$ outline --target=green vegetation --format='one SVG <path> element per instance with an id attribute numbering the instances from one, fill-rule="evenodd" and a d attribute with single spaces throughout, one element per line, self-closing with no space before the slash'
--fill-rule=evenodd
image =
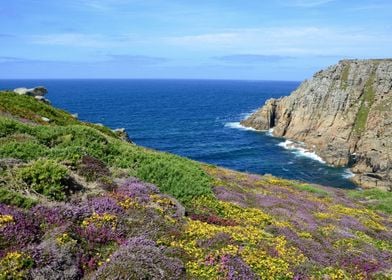
<path id="1" fill-rule="evenodd" d="M 346 90 L 348 85 L 348 78 L 350 70 L 350 64 L 348 64 L 344 66 L 342 73 L 341 82 L 341 86 L 340 84 L 341 89 Z"/>
<path id="2" fill-rule="evenodd" d="M 66 125 L 70 124 L 77 123 L 76 119 L 66 112 L 55 108 L 47 104 L 40 102 L 36 102 L 33 97 L 28 96 L 24 95 L 18 95 L 10 92 L 6 93 L 2 92 L 0 95 L 0 111 L 6 112 L 14 116 L 19 117 L 23 119 L 27 119 L 42 124 L 46 123 L 42 120 L 42 116 L 48 118 L 54 123 L 60 125 Z"/>
<path id="3" fill-rule="evenodd" d="M 4 203 L 4 204 L 16 206 L 22 208 L 30 208 L 38 203 L 38 201 L 36 200 L 20 194 L 17 192 L 10 190 L 7 189 L 3 187 L 0 187 L 0 203 Z"/>
<path id="4" fill-rule="evenodd" d="M 119 139 L 107 128 L 78 121 L 68 115 L 32 98 L 5 93 L 12 100 L 4 99 L 0 92 L 0 229 L 0 279 L 105 279 L 110 278 L 169 279 L 389 279 L 392 265 L 391 194 L 375 190 L 359 192 L 348 192 L 265 175 L 248 174 L 200 163 L 170 154 L 147 149 Z M 49 123 L 40 122 L 42 116 L 52 118 Z"/>
<path id="5" fill-rule="evenodd" d="M 41 114 L 53 120 L 49 125 L 32 125 L 7 117 L 0 117 L 0 157 L 21 159 L 25 161 L 36 160 L 43 158 L 59 161 L 64 161 L 76 168 L 83 156 L 90 156 L 100 160 L 113 169 L 125 169 L 129 175 L 136 176 L 148 182 L 155 183 L 162 191 L 174 196 L 184 203 L 196 196 L 203 195 L 212 196 L 211 186 L 212 181 L 201 168 L 199 163 L 167 153 L 156 152 L 152 150 L 136 146 L 118 139 L 108 128 L 79 122 L 66 113 L 41 102 L 37 102 L 34 98 L 8 93 L 0 93 L 0 110 L 19 117 L 40 123 Z M 50 191 L 35 181 L 31 181 L 41 191 L 53 198 L 60 199 L 64 198 L 61 194 L 62 190 L 58 184 Z M 37 169 L 37 174 L 42 171 Z M 28 178 L 27 181 L 31 180 L 34 178 Z"/>
<path id="6" fill-rule="evenodd" d="M 66 198 L 66 194 L 69 192 L 67 184 L 68 174 L 68 170 L 63 166 L 59 164 L 52 160 L 41 159 L 32 163 L 25 167 L 20 168 L 18 171 L 17 177 L 24 181 L 27 185 L 31 186 L 34 191 L 50 198 L 57 200 L 63 200 Z"/>
<path id="7" fill-rule="evenodd" d="M 356 191 L 352 191 L 349 193 L 351 197 L 356 198 L 363 200 L 363 201 L 367 207 L 373 209 L 385 212 L 385 213 L 392 214 L 392 192 L 383 191 L 378 189 L 368 189 L 370 190 Z"/>
<path id="8" fill-rule="evenodd" d="M 354 131 L 359 134 L 363 132 L 366 126 L 368 115 L 371 107 L 374 101 L 375 95 L 373 87 L 373 83 L 375 78 L 375 74 L 373 73 L 369 78 L 365 86 L 363 95 L 361 97 L 361 104 L 357 114 L 356 117 L 354 125 Z"/>
<path id="9" fill-rule="evenodd" d="M 320 195 L 321 196 L 328 196 L 329 194 L 329 192 L 320 188 L 307 184 L 293 184 L 292 186 L 302 191 L 304 191 Z"/>

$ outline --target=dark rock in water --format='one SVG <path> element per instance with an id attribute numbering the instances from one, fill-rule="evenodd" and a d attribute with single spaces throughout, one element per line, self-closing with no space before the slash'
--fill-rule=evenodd
<path id="1" fill-rule="evenodd" d="M 323 158 L 327 163 L 339 166 L 349 166 L 356 175 L 353 180 L 364 187 L 375 187 L 392 190 L 392 59 L 372 60 L 344 60 L 335 65 L 316 73 L 312 79 L 305 81 L 289 96 L 277 99 L 269 99 L 264 106 L 240 124 L 262 130 L 273 128 L 273 135 L 301 141 Z"/>

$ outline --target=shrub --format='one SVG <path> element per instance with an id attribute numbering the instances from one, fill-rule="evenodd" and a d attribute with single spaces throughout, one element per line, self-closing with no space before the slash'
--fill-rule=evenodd
<path id="1" fill-rule="evenodd" d="M 58 244 L 57 240 L 49 239 L 42 242 L 42 243 L 32 248 L 33 256 L 35 261 L 35 265 L 30 274 L 31 274 L 32 279 L 42 280 L 49 279 L 63 279 L 65 280 L 82 279 L 82 271 L 79 265 L 80 259 L 80 254 L 71 241 L 65 244 Z"/>
<path id="2" fill-rule="evenodd" d="M 0 228 L 0 256 L 4 256 L 4 252 L 8 252 L 10 250 L 17 250 L 24 249 L 29 244 L 37 242 L 40 238 L 42 234 L 40 227 L 39 221 L 33 216 L 33 212 L 19 210 L 13 207 L 8 206 L 0 203 L 0 215 L 3 216 L 3 224 Z M 9 217 L 5 221 L 4 217 Z"/>
<path id="3" fill-rule="evenodd" d="M 43 195 L 56 200 L 64 200 L 69 190 L 67 185 L 68 173 L 67 169 L 63 166 L 52 160 L 47 160 L 41 159 L 36 161 L 25 167 L 19 168 L 17 176 L 27 184 L 35 191 Z"/>
<path id="4" fill-rule="evenodd" d="M 24 142 L 11 141 L 6 143 L 2 143 L 0 146 L 0 158 L 15 158 L 25 160 L 29 160 L 36 159 L 44 155 L 46 151 L 46 147 L 38 143 L 32 141 Z"/>
<path id="5" fill-rule="evenodd" d="M 86 155 L 81 158 L 81 162 L 79 166 L 79 173 L 86 178 L 87 181 L 94 181 L 100 178 L 111 175 L 110 174 L 110 172 L 108 168 L 105 163 L 98 159 L 88 155 Z"/>
<path id="6" fill-rule="evenodd" d="M 117 251 L 112 256 L 107 262 L 100 267 L 93 278 L 97 280 L 102 279 L 185 279 L 185 270 L 180 260 L 166 255 L 162 248 L 157 247 L 154 242 L 143 237 L 137 237 L 129 240 Z"/>
<path id="7" fill-rule="evenodd" d="M 16 192 L 11 190 L 9 190 L 3 187 L 0 187 L 0 203 L 3 203 L 8 205 L 12 205 L 23 208 L 30 208 L 35 205 L 37 204 L 37 200 L 27 197 Z"/>
<path id="8" fill-rule="evenodd" d="M 0 279 L 26 279 L 28 271 L 33 265 L 33 260 L 27 255 L 23 253 L 17 252 L 9 252 L 4 258 L 0 260 Z"/>

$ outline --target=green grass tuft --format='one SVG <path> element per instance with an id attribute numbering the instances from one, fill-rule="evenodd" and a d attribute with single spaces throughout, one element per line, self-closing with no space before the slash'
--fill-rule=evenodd
<path id="1" fill-rule="evenodd" d="M 377 189 L 371 189 L 367 190 L 359 191 L 357 190 L 348 192 L 351 197 L 359 199 L 364 201 L 367 207 L 372 209 L 381 211 L 390 214 L 392 214 L 392 192 L 385 191 Z"/>
<path id="2" fill-rule="evenodd" d="M 348 78 L 350 70 L 350 65 L 348 64 L 344 66 L 342 73 L 340 88 L 343 90 L 346 90 L 348 86 Z"/>
<path id="3" fill-rule="evenodd" d="M 360 134 L 365 130 L 369 112 L 372 105 L 374 101 L 375 95 L 375 93 L 373 87 L 373 83 L 375 78 L 375 74 L 373 73 L 369 78 L 365 85 L 364 92 L 362 96 L 361 97 L 361 104 L 357 114 L 356 117 L 354 125 L 354 131 L 358 134 Z"/>
<path id="4" fill-rule="evenodd" d="M 323 196 L 328 196 L 329 194 L 329 192 L 320 188 L 318 188 L 314 186 L 307 184 L 295 184 L 292 186 L 302 191 L 305 191 L 316 194 Z"/>

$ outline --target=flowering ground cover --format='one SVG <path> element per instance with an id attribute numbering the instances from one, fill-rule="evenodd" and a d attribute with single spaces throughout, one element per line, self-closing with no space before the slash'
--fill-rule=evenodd
<path id="1" fill-rule="evenodd" d="M 25 96 L 0 93 L 0 279 L 324 279 L 392 279 L 392 232 L 391 193 L 376 191 L 348 191 L 313 185 L 273 177 L 242 173 L 196 162 L 169 154 L 152 151 L 121 140 L 108 129 L 80 122 L 64 112 Z M 40 123 L 41 116 L 53 118 L 50 123 Z"/>

